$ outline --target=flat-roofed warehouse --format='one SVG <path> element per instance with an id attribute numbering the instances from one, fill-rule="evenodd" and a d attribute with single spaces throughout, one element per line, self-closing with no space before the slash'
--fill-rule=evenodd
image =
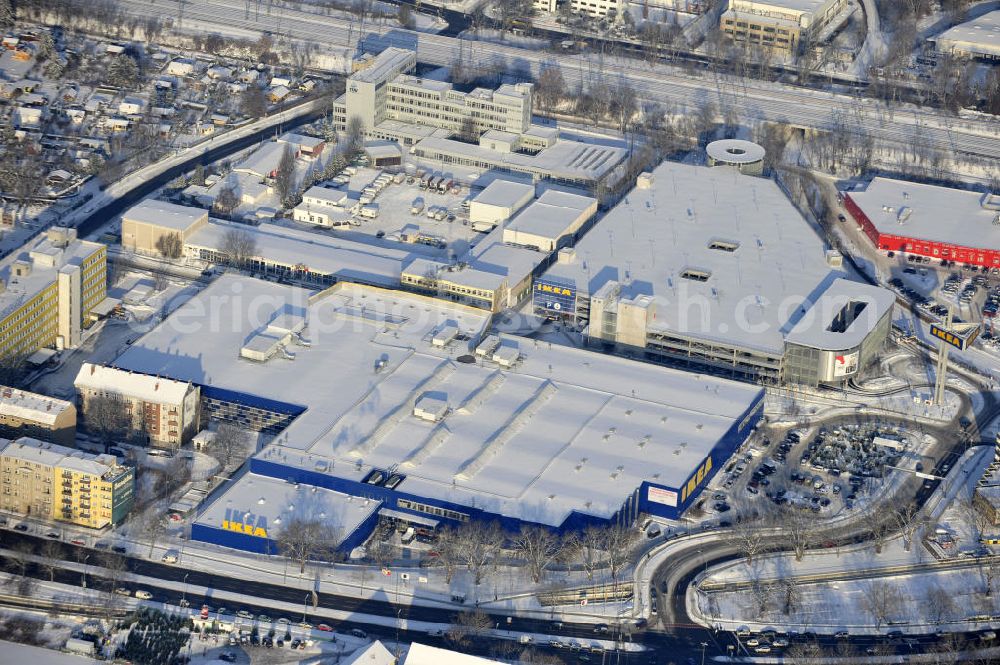
<path id="1" fill-rule="evenodd" d="M 869 239 L 880 250 L 897 251 L 981 266 L 1000 267 L 1000 195 L 880 177 L 876 177 L 870 183 L 843 193 L 844 206 Z"/>
<path id="2" fill-rule="evenodd" d="M 561 249 L 556 263 L 533 283 L 534 311 L 549 318 L 566 318 L 585 325 L 589 342 L 657 362 L 690 367 L 743 379 L 787 380 L 814 385 L 827 382 L 819 360 L 811 367 L 786 365 L 787 335 L 803 318 L 821 315 L 814 305 L 829 291 L 828 304 L 834 301 L 836 281 L 848 275 L 829 264 L 826 245 L 771 180 L 742 174 L 732 166 L 706 167 L 664 162 L 651 174 L 640 174 L 635 188 L 572 248 Z M 892 299 L 885 290 L 860 284 L 852 293 L 870 303 L 862 317 L 852 321 L 850 339 L 843 337 L 844 353 L 853 353 L 855 333 L 864 328 L 865 359 L 884 344 L 891 322 Z M 862 369 L 856 365 L 850 373 L 836 376 L 839 383 Z"/>
<path id="3" fill-rule="evenodd" d="M 149 254 L 160 252 L 157 245 L 161 237 L 173 234 L 179 235 L 183 245 L 193 234 L 208 224 L 208 210 L 151 199 L 147 199 L 131 208 L 122 215 L 122 248 Z"/>
<path id="4" fill-rule="evenodd" d="M 645 513 L 678 518 L 761 418 L 763 393 L 759 387 L 511 336 L 483 338 L 489 315 L 481 310 L 411 294 L 344 283 L 313 297 L 297 288 L 228 275 L 217 280 L 126 351 L 114 364 L 131 370 L 192 381 L 202 386 L 206 410 L 216 417 L 268 426 L 281 420 L 277 442 L 250 460 L 250 473 L 378 500 L 381 508 L 438 520 L 499 519 L 511 529 L 526 521 L 567 529 Z M 308 343 L 289 342 L 286 350 L 263 363 L 235 359 L 249 338 L 267 332 L 269 321 L 292 314 L 308 321 L 300 333 Z M 204 336 L 192 322 L 238 322 Z M 232 505 L 234 509 L 253 512 L 253 507 Z"/>
<path id="5" fill-rule="evenodd" d="M 952 27 L 937 36 L 931 38 L 937 50 L 944 53 L 950 53 L 966 57 L 993 61 L 1000 60 L 1000 10 L 994 10 L 976 18 Z"/>

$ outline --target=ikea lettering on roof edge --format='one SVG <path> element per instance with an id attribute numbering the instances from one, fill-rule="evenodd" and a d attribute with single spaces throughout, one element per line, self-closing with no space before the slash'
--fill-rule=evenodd
<path id="1" fill-rule="evenodd" d="M 276 433 L 275 440 L 250 460 L 247 472 L 200 508 L 191 538 L 254 552 L 272 553 L 284 523 L 296 516 L 318 516 L 332 523 L 340 535 L 339 549 L 347 552 L 365 541 L 381 514 L 408 515 L 415 523 L 433 525 L 480 519 L 496 520 L 511 530 L 527 522 L 567 530 L 648 514 L 677 519 L 757 425 L 763 411 L 763 390 L 756 386 L 508 335 L 487 338 L 488 312 L 414 294 L 344 283 L 320 293 L 234 275 L 223 275 L 126 350 L 113 364 L 134 371 L 192 381 L 202 387 L 203 408 L 210 417 Z M 237 323 L 206 336 L 190 323 L 200 318 Z M 293 334 L 282 332 L 290 320 L 306 322 Z"/>

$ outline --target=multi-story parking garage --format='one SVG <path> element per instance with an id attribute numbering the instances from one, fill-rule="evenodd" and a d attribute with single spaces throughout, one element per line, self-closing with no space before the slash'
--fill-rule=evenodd
<path id="1" fill-rule="evenodd" d="M 889 332 L 893 297 L 887 290 L 850 281 L 840 266 L 840 255 L 829 248 L 773 181 L 744 174 L 735 166 L 704 167 L 665 162 L 652 173 L 639 175 L 637 186 L 572 248 L 561 250 L 557 261 L 533 286 L 535 312 L 545 317 L 570 320 L 583 328 L 590 344 L 638 358 L 754 381 L 790 381 L 813 385 L 840 383 L 857 374 L 882 346 Z"/>

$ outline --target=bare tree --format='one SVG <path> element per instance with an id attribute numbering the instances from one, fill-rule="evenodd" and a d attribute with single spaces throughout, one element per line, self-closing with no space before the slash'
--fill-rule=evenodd
<path id="1" fill-rule="evenodd" d="M 30 557 L 34 555 L 34 546 L 29 542 L 19 542 L 12 547 L 4 562 L 4 566 L 8 572 L 12 575 L 12 580 L 18 582 L 27 576 L 27 571 L 30 565 Z"/>
<path id="2" fill-rule="evenodd" d="M 179 233 L 174 232 L 161 235 L 157 240 L 155 244 L 156 248 L 161 254 L 165 258 L 177 259 L 183 254 L 183 241 Z"/>
<path id="3" fill-rule="evenodd" d="M 402 4 L 398 5 L 397 20 L 402 27 L 412 30 L 416 27 L 416 21 L 412 11 L 409 5 Z"/>
<path id="4" fill-rule="evenodd" d="M 983 559 L 980 569 L 984 582 L 984 592 L 986 596 L 991 596 L 995 589 L 997 579 L 1000 577 L 1000 559 L 992 556 Z"/>
<path id="5" fill-rule="evenodd" d="M 932 584 L 926 593 L 929 615 L 932 620 L 937 623 L 943 622 L 954 617 L 957 609 L 953 598 L 954 594 L 946 590 L 937 584 Z"/>
<path id="6" fill-rule="evenodd" d="M 459 538 L 463 561 L 467 569 L 473 573 L 475 584 L 479 585 L 486 575 L 487 565 L 495 560 L 499 553 L 504 541 L 504 533 L 497 522 L 486 522 L 479 520 L 471 520 L 461 525 L 456 531 Z"/>
<path id="7" fill-rule="evenodd" d="M 286 522 L 277 536 L 276 541 L 279 553 L 289 559 L 296 561 L 300 567 L 300 574 L 305 572 L 306 564 L 312 560 L 323 559 L 327 560 L 332 557 L 338 540 L 337 531 L 325 519 L 313 517 L 294 517 Z"/>
<path id="8" fill-rule="evenodd" d="M 472 611 L 463 612 L 456 615 L 446 634 L 447 641 L 458 647 L 466 647 L 471 645 L 479 638 L 485 635 L 494 624 L 488 615 L 479 608 Z"/>
<path id="9" fill-rule="evenodd" d="M 756 559 L 765 549 L 765 538 L 763 534 L 763 525 L 757 520 L 752 519 L 748 514 L 740 515 L 730 531 L 730 536 L 734 545 L 738 547 L 747 564 L 752 565 Z"/>
<path id="10" fill-rule="evenodd" d="M 39 567 L 47 573 L 51 582 L 55 582 L 55 574 L 59 570 L 64 554 L 62 545 L 58 541 L 48 540 L 42 544 L 40 554 L 41 559 Z"/>
<path id="11" fill-rule="evenodd" d="M 106 449 L 112 443 L 125 437 L 132 424 L 132 419 L 127 410 L 125 402 L 109 396 L 99 395 L 90 395 L 84 398 L 84 420 L 87 431 L 99 437 Z"/>
<path id="12" fill-rule="evenodd" d="M 915 535 L 920 526 L 920 521 L 917 517 L 918 510 L 913 505 L 907 505 L 895 511 L 892 515 L 895 527 L 901 532 L 903 538 L 904 550 L 910 551 L 913 541 Z"/>
<path id="13" fill-rule="evenodd" d="M 434 563 L 445 568 L 446 582 L 450 584 L 456 571 L 463 561 L 462 550 L 462 537 L 456 528 L 446 524 L 438 530 L 437 545 L 438 556 L 434 559 Z"/>
<path id="14" fill-rule="evenodd" d="M 799 606 L 800 593 L 797 584 L 792 580 L 782 580 L 779 590 L 782 598 L 782 613 L 786 615 L 793 614 Z"/>
<path id="15" fill-rule="evenodd" d="M 227 215 L 231 214 L 240 204 L 240 200 L 235 191 L 235 187 L 232 183 L 228 183 L 221 187 L 213 203 L 213 209 L 220 214 Z"/>
<path id="16" fill-rule="evenodd" d="M 599 527 L 591 525 L 584 529 L 581 533 L 571 536 L 571 541 L 564 546 L 567 550 L 576 552 L 579 561 L 589 580 L 593 580 L 595 572 L 601 566 L 601 555 L 604 544 L 604 531 Z"/>
<path id="17" fill-rule="evenodd" d="M 166 533 L 167 527 L 161 511 L 154 507 L 149 509 L 138 518 L 137 522 L 143 537 L 149 540 L 149 551 L 148 556 L 152 557 L 156 545 L 160 538 Z"/>
<path id="18" fill-rule="evenodd" d="M 609 524 L 603 531 L 602 549 L 605 554 L 614 589 L 617 590 L 618 580 L 620 573 L 629 562 L 632 546 L 637 536 L 636 531 L 623 524 Z"/>
<path id="19" fill-rule="evenodd" d="M 224 233 L 220 249 L 230 263 L 238 267 L 244 267 L 257 252 L 257 245 L 256 240 L 250 232 L 244 229 L 230 228 Z"/>
<path id="20" fill-rule="evenodd" d="M 547 568 L 563 554 L 563 544 L 557 535 L 550 530 L 539 526 L 524 525 L 518 535 L 512 539 L 513 549 L 525 563 L 534 583 L 540 582 Z"/>
<path id="21" fill-rule="evenodd" d="M 543 65 L 536 82 L 536 98 L 541 109 L 551 111 L 562 101 L 568 90 L 560 67 L 556 63 Z"/>
<path id="22" fill-rule="evenodd" d="M 878 511 L 868 510 L 861 514 L 863 524 L 874 546 L 876 554 L 880 554 L 891 531 L 891 521 L 884 515 Z"/>
<path id="23" fill-rule="evenodd" d="M 763 618 L 774 596 L 776 589 L 772 584 L 766 581 L 760 581 L 754 580 L 750 585 L 750 590 L 755 602 L 756 619 Z"/>
<path id="24" fill-rule="evenodd" d="M 99 564 L 104 582 L 104 587 L 109 594 L 115 596 L 114 592 L 119 586 L 126 574 L 128 567 L 127 559 L 123 556 L 115 552 L 106 552 L 100 557 Z"/>
<path id="25" fill-rule="evenodd" d="M 872 580 L 862 586 L 862 603 L 864 608 L 871 616 L 878 631 L 892 616 L 899 612 L 904 600 L 902 595 L 896 587 L 882 580 Z"/>
<path id="26" fill-rule="evenodd" d="M 798 512 L 786 512 L 783 519 L 780 523 L 781 528 L 793 550 L 796 561 L 802 561 L 806 551 L 815 538 L 815 522 Z"/>
<path id="27" fill-rule="evenodd" d="M 241 93 L 240 104 L 240 110 L 242 114 L 250 118 L 262 118 L 267 112 L 267 106 L 268 102 L 265 93 L 256 85 L 250 85 Z"/>
<path id="28" fill-rule="evenodd" d="M 249 443 L 249 438 L 246 431 L 232 423 L 223 422 L 216 429 L 209 445 L 208 451 L 219 463 L 224 471 L 228 468 L 235 458 L 245 453 Z"/>

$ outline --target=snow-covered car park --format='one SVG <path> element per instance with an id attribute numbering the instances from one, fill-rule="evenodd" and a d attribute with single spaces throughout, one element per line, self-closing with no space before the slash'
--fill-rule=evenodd
<path id="1" fill-rule="evenodd" d="M 355 233 L 402 242 L 421 242 L 428 244 L 437 239 L 440 247 L 458 241 L 471 242 L 480 237 L 468 224 L 469 185 L 455 180 L 449 173 L 425 170 L 405 169 L 394 173 L 375 168 L 359 166 L 347 168 L 341 175 L 318 184 L 323 187 L 339 191 L 359 200 L 362 208 L 351 219 L 350 227 L 337 229 L 338 234 L 348 238 Z"/>
<path id="2" fill-rule="evenodd" d="M 869 478 L 884 478 L 887 467 L 896 466 L 909 447 L 906 437 L 895 428 L 864 428 L 844 426 L 831 429 L 821 428 L 817 431 L 791 430 L 776 445 L 766 438 L 762 441 L 766 454 L 758 464 L 751 452 L 738 459 L 723 482 L 721 488 L 728 491 L 742 474 L 751 471 L 745 490 L 750 495 L 763 494 L 776 504 L 792 506 L 818 513 L 822 511 L 836 512 L 841 504 L 846 508 L 852 508 L 859 494 L 869 488 Z M 712 496 L 712 507 L 718 512 L 727 512 L 730 508 L 722 492 Z M 798 460 L 789 460 L 795 448 L 805 445 Z"/>

